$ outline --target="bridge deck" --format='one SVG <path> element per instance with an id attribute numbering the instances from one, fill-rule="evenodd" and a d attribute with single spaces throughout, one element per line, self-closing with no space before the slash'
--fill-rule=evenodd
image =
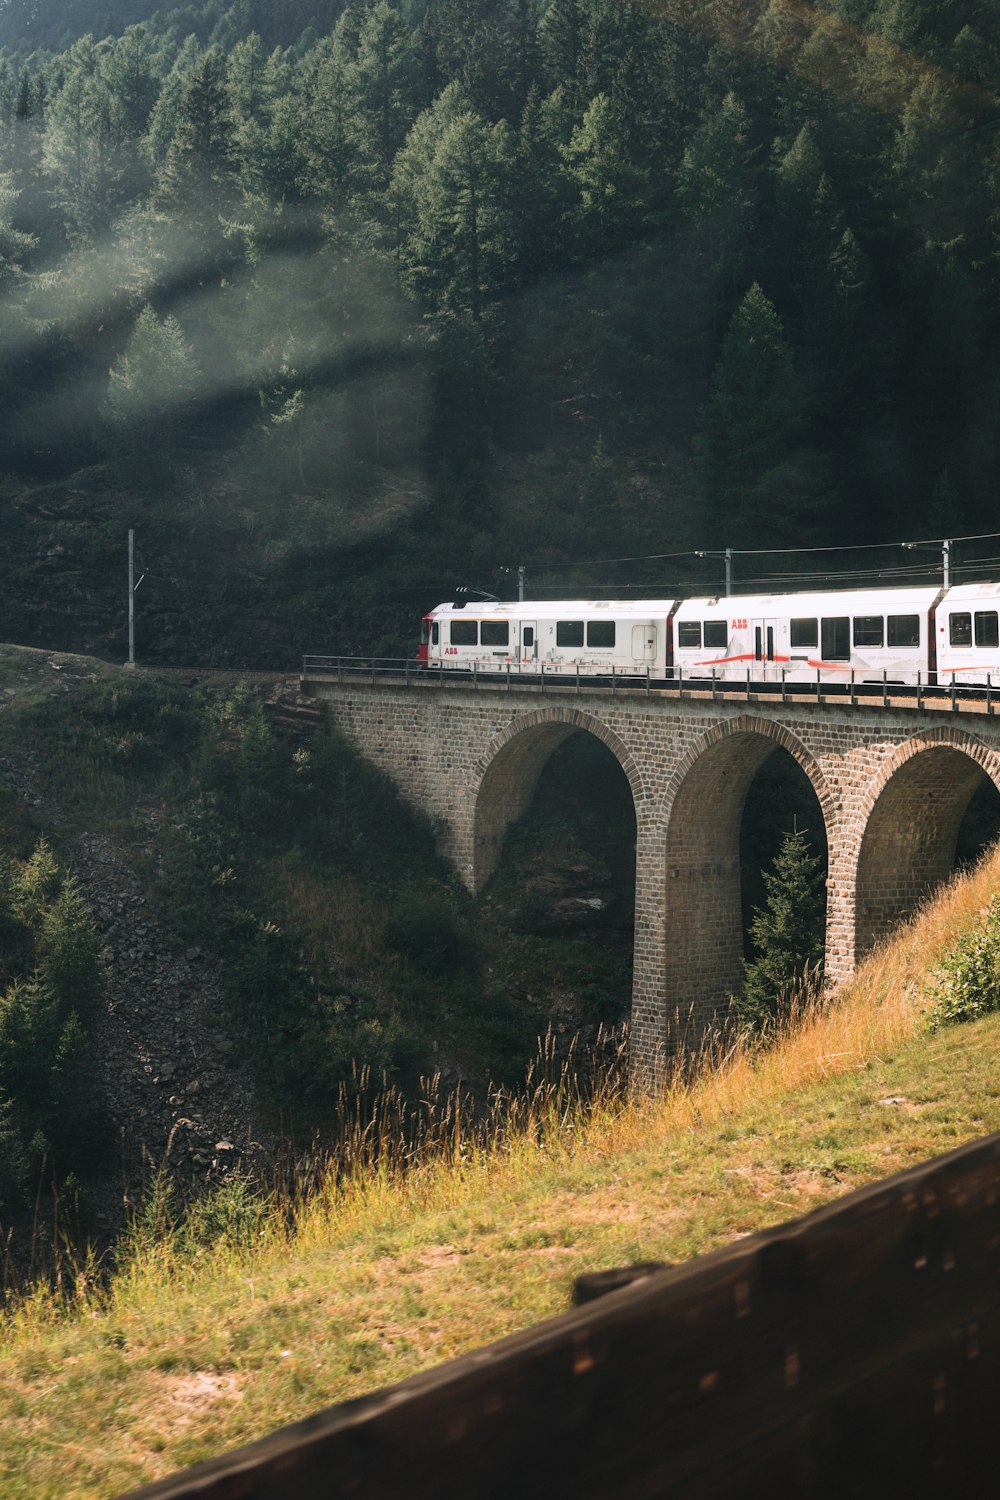
<path id="1" fill-rule="evenodd" d="M 428 691 L 503 693 L 514 691 L 563 696 L 593 693 L 603 697 L 656 698 L 687 702 L 747 703 L 772 707 L 780 703 L 837 708 L 882 708 L 889 711 L 942 712 L 990 717 L 996 713 L 997 693 L 993 686 L 848 683 L 841 685 L 821 684 L 707 681 L 703 678 L 666 681 L 623 674 L 605 678 L 585 674 L 523 673 L 488 674 L 427 669 L 414 662 L 305 657 L 300 676 L 300 690 L 307 695 L 314 686 L 333 682 Z"/>

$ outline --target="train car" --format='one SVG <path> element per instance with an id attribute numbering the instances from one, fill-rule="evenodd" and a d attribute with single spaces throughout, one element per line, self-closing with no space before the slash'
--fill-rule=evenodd
<path id="1" fill-rule="evenodd" d="M 938 679 L 941 684 L 978 685 L 1000 682 L 1000 583 L 978 583 L 953 587 L 946 592 L 936 611 L 936 647 Z"/>
<path id="2" fill-rule="evenodd" d="M 627 601 L 496 601 L 442 604 L 424 616 L 418 660 L 428 667 L 483 672 L 600 676 L 644 676 L 653 680 L 696 679 L 784 684 L 844 683 L 958 686 L 1000 683 L 1000 584 L 982 583 L 949 587 L 922 586 Z"/>
<path id="3" fill-rule="evenodd" d="M 482 672 L 510 672 L 573 676 L 636 675 L 666 678 L 672 667 L 673 635 L 670 622 L 676 599 L 629 601 L 548 601 L 443 603 L 424 616 L 418 660 L 429 667 Z"/>
<path id="4" fill-rule="evenodd" d="M 927 682 L 935 667 L 935 612 L 943 593 L 939 587 L 915 587 L 752 595 L 689 599 L 680 604 L 673 619 L 675 668 L 685 676 L 746 681 L 800 683 L 823 681 L 869 683 L 908 683 Z"/>

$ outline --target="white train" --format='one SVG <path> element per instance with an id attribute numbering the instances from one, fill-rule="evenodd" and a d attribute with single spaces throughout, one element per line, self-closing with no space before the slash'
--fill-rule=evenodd
<path id="1" fill-rule="evenodd" d="M 964 685 L 1000 684 L 1000 584 L 978 583 L 942 589 L 929 586 L 701 598 L 618 601 L 540 601 L 443 603 L 423 617 L 419 661 L 429 667 L 484 673 L 648 677 L 652 680 L 703 679 L 727 682 L 817 683 Z"/>

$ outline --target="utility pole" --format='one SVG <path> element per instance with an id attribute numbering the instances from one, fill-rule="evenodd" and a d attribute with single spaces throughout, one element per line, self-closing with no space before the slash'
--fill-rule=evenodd
<path id="1" fill-rule="evenodd" d="M 525 573 L 525 565 L 518 565 L 518 601 L 523 603 L 524 597 Z"/>
<path id="2" fill-rule="evenodd" d="M 127 667 L 135 668 L 134 629 L 134 530 L 130 528 L 128 532 L 128 658 Z"/>
<path id="3" fill-rule="evenodd" d="M 733 564 L 734 548 L 726 547 L 722 553 L 705 550 L 695 551 L 694 555 L 699 558 L 723 558 L 725 565 L 725 597 L 731 596 L 733 583 Z"/>
<path id="4" fill-rule="evenodd" d="M 951 549 L 952 543 L 951 539 L 945 539 L 942 543 L 942 555 L 943 587 L 946 589 L 950 587 L 951 563 Z"/>
<path id="5" fill-rule="evenodd" d="M 135 669 L 135 656 L 134 599 L 135 592 L 143 580 L 144 572 L 136 582 L 134 576 L 134 530 L 130 528 L 128 532 L 128 660 L 125 666 L 130 669 Z"/>

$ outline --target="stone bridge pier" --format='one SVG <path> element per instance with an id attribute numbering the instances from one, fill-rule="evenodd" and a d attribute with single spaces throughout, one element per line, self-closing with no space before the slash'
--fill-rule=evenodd
<path id="1" fill-rule="evenodd" d="M 576 731 L 593 735 L 613 752 L 632 790 L 637 830 L 632 1032 L 633 1066 L 639 1079 L 651 1079 L 680 1039 L 695 1040 L 723 1016 L 741 979 L 742 929 L 739 848 L 740 826 L 748 789 L 764 761 L 778 748 L 792 757 L 816 793 L 829 844 L 826 973 L 832 987 L 850 977 L 859 959 L 882 940 L 952 871 L 961 820 L 975 791 L 988 779 L 1000 790 L 1000 731 L 993 716 L 865 704 L 690 699 L 631 690 L 476 687 L 468 683 L 336 683 L 319 678 L 304 685 L 326 705 L 333 726 L 392 778 L 404 796 L 433 819 L 439 843 L 470 889 L 479 892 L 497 868 L 506 829 L 527 810 L 543 767 L 558 745 Z"/>

